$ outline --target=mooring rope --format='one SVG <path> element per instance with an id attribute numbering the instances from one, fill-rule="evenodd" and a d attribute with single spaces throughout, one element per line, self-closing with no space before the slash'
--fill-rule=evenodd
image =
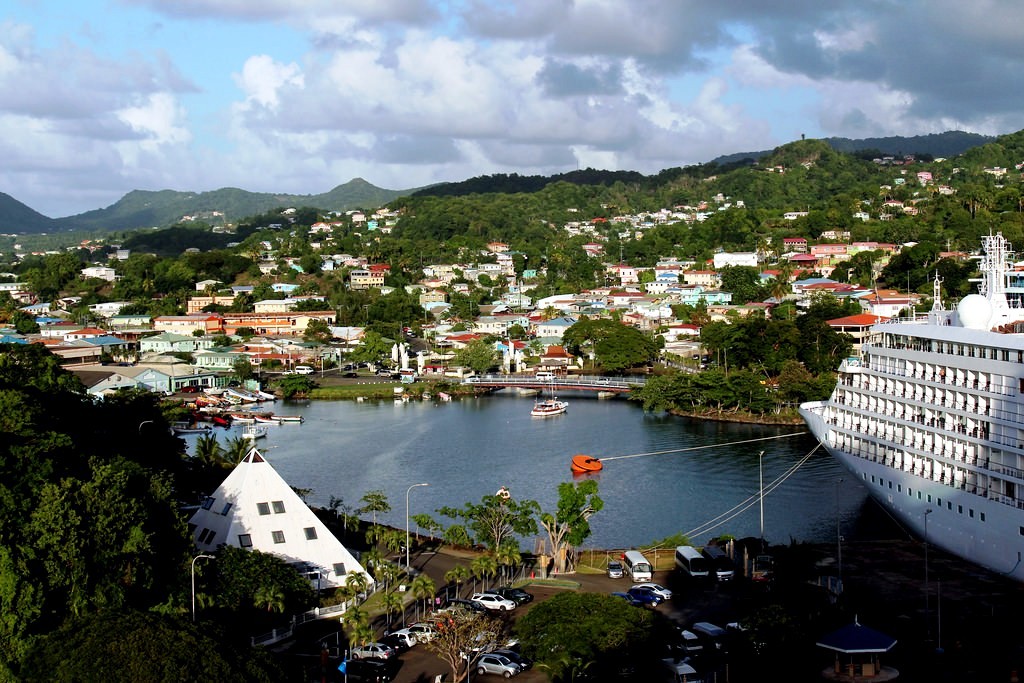
<path id="1" fill-rule="evenodd" d="M 684 452 L 738 445 L 776 439 L 787 438 L 808 434 L 806 432 L 797 432 L 793 433 L 766 437 L 762 437 L 744 440 L 725 443 L 720 443 L 666 450 L 660 451 L 604 457 L 598 458 L 602 463 L 614 460 Z"/>

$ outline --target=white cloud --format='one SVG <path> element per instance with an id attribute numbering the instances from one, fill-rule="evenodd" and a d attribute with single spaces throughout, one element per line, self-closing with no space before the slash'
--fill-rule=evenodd
<path id="1" fill-rule="evenodd" d="M 275 62 L 269 55 L 256 55 L 246 60 L 241 73 L 234 76 L 234 80 L 246 97 L 246 102 L 276 110 L 280 104 L 279 91 L 285 87 L 303 88 L 304 84 L 304 77 L 298 65 L 293 63 L 285 65 Z"/>

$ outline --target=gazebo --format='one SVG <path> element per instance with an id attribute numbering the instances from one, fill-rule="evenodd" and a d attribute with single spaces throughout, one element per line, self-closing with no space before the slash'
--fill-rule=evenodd
<path id="1" fill-rule="evenodd" d="M 898 642 L 890 636 L 860 624 L 855 617 L 854 622 L 835 631 L 821 638 L 816 645 L 836 652 L 834 666 L 824 670 L 822 676 L 829 680 L 848 682 L 861 681 L 886 681 L 895 680 L 899 674 L 897 669 L 881 666 L 880 655 L 891 650 Z"/>

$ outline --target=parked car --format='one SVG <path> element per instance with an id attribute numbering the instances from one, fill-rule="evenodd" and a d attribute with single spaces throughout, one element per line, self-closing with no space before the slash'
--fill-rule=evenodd
<path id="1" fill-rule="evenodd" d="M 634 589 L 644 589 L 649 590 L 659 596 L 663 601 L 672 599 L 672 591 L 656 583 L 648 582 L 644 582 L 642 583 L 635 584 L 631 587 Z"/>
<path id="2" fill-rule="evenodd" d="M 492 650 L 492 654 L 497 654 L 505 657 L 514 663 L 518 664 L 522 672 L 533 666 L 533 661 L 514 650 L 505 648 Z"/>
<path id="3" fill-rule="evenodd" d="M 345 676 L 347 681 L 354 681 L 370 683 L 388 683 L 394 679 L 394 674 L 393 669 L 384 662 L 372 660 L 350 660 L 345 663 Z"/>
<path id="4" fill-rule="evenodd" d="M 618 591 L 610 593 L 611 596 L 620 598 L 626 601 L 631 605 L 636 606 L 642 606 L 640 602 L 633 596 L 625 592 Z"/>
<path id="5" fill-rule="evenodd" d="M 353 647 L 350 651 L 350 659 L 368 659 L 387 660 L 392 658 L 397 655 L 396 651 L 388 645 L 378 642 L 373 642 L 360 646 Z"/>
<path id="6" fill-rule="evenodd" d="M 522 605 L 530 602 L 534 599 L 534 595 L 520 588 L 504 587 L 498 587 L 484 592 L 497 594 L 504 598 L 511 600 L 518 605 Z"/>
<path id="7" fill-rule="evenodd" d="M 518 606 L 515 602 L 493 593 L 474 593 L 470 599 L 489 610 L 498 611 L 509 611 L 513 610 Z"/>
<path id="8" fill-rule="evenodd" d="M 376 371 L 376 376 L 390 377 L 394 374 L 393 371 L 385 368 L 381 368 Z"/>
<path id="9" fill-rule="evenodd" d="M 380 642 L 389 646 L 398 653 L 406 651 L 417 644 L 416 636 L 406 629 L 402 629 L 386 635 L 381 638 Z"/>
<path id="10" fill-rule="evenodd" d="M 607 575 L 609 578 L 618 579 L 623 577 L 623 564 L 619 561 L 614 560 L 608 562 L 607 569 Z"/>
<path id="11" fill-rule="evenodd" d="M 198 386 L 191 385 L 185 386 L 180 388 L 180 392 L 185 393 L 197 393 L 201 390 Z"/>
<path id="12" fill-rule="evenodd" d="M 520 666 L 503 655 L 488 653 L 480 656 L 476 662 L 477 675 L 490 674 L 497 674 L 507 678 L 517 675 L 521 672 Z"/>
<path id="13" fill-rule="evenodd" d="M 415 636 L 417 643 L 428 642 L 434 638 L 436 634 L 436 630 L 431 624 L 423 622 L 418 622 L 404 629 L 414 636 Z"/>
<path id="14" fill-rule="evenodd" d="M 453 609 L 464 609 L 476 612 L 485 612 L 486 608 L 478 602 L 471 600 L 457 598 L 449 601 L 446 607 Z"/>
<path id="15" fill-rule="evenodd" d="M 357 372 L 351 371 L 347 371 L 343 373 L 342 373 L 341 377 L 346 378 L 357 378 L 358 376 Z"/>
<path id="16" fill-rule="evenodd" d="M 649 607 L 657 607 L 663 600 L 660 596 L 650 589 L 637 586 L 629 589 L 626 593 L 633 597 L 637 604 Z"/>

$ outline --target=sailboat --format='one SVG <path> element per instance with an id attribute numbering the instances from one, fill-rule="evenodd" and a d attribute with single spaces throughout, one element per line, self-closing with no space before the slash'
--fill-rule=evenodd
<path id="1" fill-rule="evenodd" d="M 559 400 L 554 396 L 553 387 L 553 379 L 552 384 L 550 397 L 542 400 L 536 400 L 531 411 L 531 416 L 536 417 L 546 417 L 558 415 L 565 413 L 568 406 L 568 402 Z"/>

